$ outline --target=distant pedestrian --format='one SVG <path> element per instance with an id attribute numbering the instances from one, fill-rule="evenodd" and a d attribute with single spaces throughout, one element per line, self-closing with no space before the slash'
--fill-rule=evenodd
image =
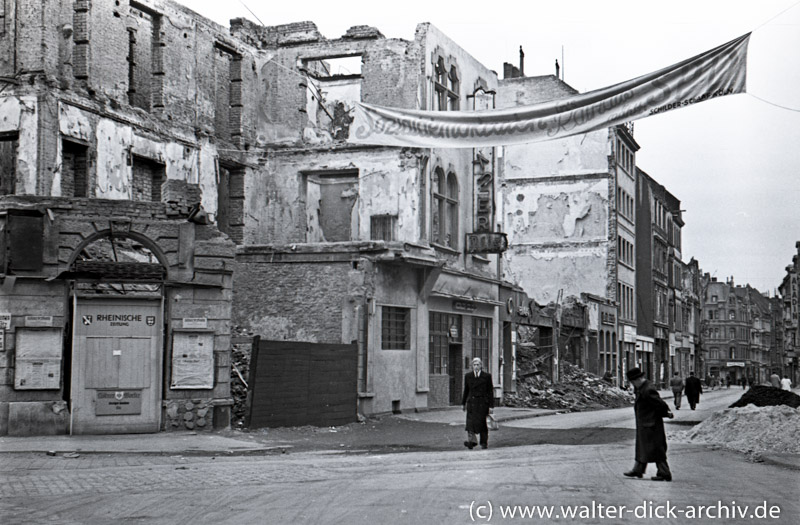
<path id="1" fill-rule="evenodd" d="M 775 372 L 773 372 L 770 377 L 770 382 L 772 387 L 777 388 L 781 388 L 781 379 L 779 375 Z"/>
<path id="2" fill-rule="evenodd" d="M 670 381 L 670 387 L 672 391 L 673 395 L 673 400 L 676 411 L 680 409 L 684 384 L 683 379 L 680 377 L 679 372 L 675 372 L 673 377 Z"/>
<path id="3" fill-rule="evenodd" d="M 648 463 L 655 462 L 657 467 L 657 474 L 650 479 L 656 481 L 672 481 L 672 475 L 667 462 L 667 444 L 663 420 L 664 417 L 672 418 L 674 416 L 655 388 L 651 385 L 639 368 L 632 368 L 627 373 L 628 380 L 634 385 L 636 394 L 634 406 L 636 425 L 635 463 L 633 468 L 629 471 L 624 473 L 624 476 L 642 478 L 644 474 Z"/>
<path id="4" fill-rule="evenodd" d="M 685 393 L 690 406 L 691 410 L 695 410 L 696 405 L 699 403 L 699 395 L 703 393 L 701 381 L 694 375 L 694 372 L 690 372 L 689 376 L 685 382 Z"/>
<path id="5" fill-rule="evenodd" d="M 784 375 L 784 377 L 781 381 L 781 388 L 782 390 L 791 391 L 792 387 L 792 383 L 788 375 Z"/>
<path id="6" fill-rule="evenodd" d="M 745 389 L 747 388 L 747 380 L 746 376 L 742 376 L 741 381 L 742 388 Z"/>
<path id="7" fill-rule="evenodd" d="M 726 380 L 725 378 L 726 388 L 729 389 L 731 384 L 731 380 L 730 375 L 727 375 L 726 373 Z"/>
<path id="8" fill-rule="evenodd" d="M 464 390 L 462 400 L 462 408 L 466 413 L 466 430 L 468 434 L 468 440 L 463 443 L 470 450 L 479 444 L 475 434 L 480 435 L 480 445 L 482 449 L 488 448 L 488 431 L 487 418 L 489 414 L 493 413 L 494 401 L 494 389 L 491 374 L 482 371 L 482 361 L 476 357 L 472 361 L 472 372 L 467 373 L 464 378 Z"/>

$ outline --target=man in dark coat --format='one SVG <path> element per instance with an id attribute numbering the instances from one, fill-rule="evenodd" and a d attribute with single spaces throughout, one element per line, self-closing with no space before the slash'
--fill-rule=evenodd
<path id="1" fill-rule="evenodd" d="M 465 446 L 471 450 L 478 444 L 476 434 L 480 435 L 480 444 L 482 449 L 488 448 L 488 433 L 487 418 L 488 414 L 493 413 L 494 401 L 494 389 L 491 374 L 482 371 L 482 361 L 478 358 L 473 358 L 472 363 L 473 371 L 466 374 L 464 380 L 464 390 L 462 400 L 462 408 L 466 413 L 466 430 L 468 434 L 468 440 L 464 442 Z"/>
<path id="2" fill-rule="evenodd" d="M 694 372 L 690 372 L 689 376 L 685 382 L 685 393 L 690 406 L 691 410 L 695 410 L 696 405 L 699 403 L 699 395 L 703 393 L 701 381 L 694 375 Z"/>
<path id="3" fill-rule="evenodd" d="M 639 368 L 632 368 L 627 373 L 628 381 L 634 385 L 636 394 L 634 406 L 636 423 L 635 463 L 632 470 L 624 473 L 625 476 L 641 478 L 646 470 L 647 463 L 655 462 L 657 467 L 657 475 L 650 478 L 655 481 L 672 481 L 672 476 L 667 461 L 667 445 L 663 417 L 674 417 L 668 406 L 661 398 L 658 392 L 647 380 Z"/>

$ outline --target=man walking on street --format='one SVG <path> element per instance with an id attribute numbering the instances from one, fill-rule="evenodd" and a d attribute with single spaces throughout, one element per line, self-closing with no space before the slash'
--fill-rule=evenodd
<path id="1" fill-rule="evenodd" d="M 694 372 L 690 372 L 689 376 L 685 382 L 685 393 L 691 409 L 694 410 L 699 401 L 699 395 L 703 393 L 701 381 L 694 375 Z"/>
<path id="2" fill-rule="evenodd" d="M 784 377 L 781 381 L 781 386 L 782 390 L 791 391 L 792 387 L 792 385 L 791 380 L 790 380 L 788 375 L 784 375 Z"/>
<path id="3" fill-rule="evenodd" d="M 480 435 L 480 445 L 482 449 L 488 448 L 488 435 L 487 416 L 493 412 L 494 400 L 494 388 L 491 374 L 482 371 L 482 360 L 475 357 L 472 361 L 472 371 L 466 374 L 464 380 L 464 390 L 462 400 L 462 408 L 466 413 L 466 430 L 468 434 L 468 440 L 464 442 L 465 446 L 471 450 L 478 444 L 476 434 Z"/>
<path id="4" fill-rule="evenodd" d="M 670 381 L 670 385 L 674 398 L 674 405 L 677 411 L 680 409 L 684 384 L 682 379 L 679 374 L 679 372 L 675 372 L 673 377 Z"/>
<path id="5" fill-rule="evenodd" d="M 657 475 L 650 478 L 655 481 L 672 481 L 672 477 L 667 460 L 667 445 L 663 417 L 673 418 L 674 416 L 656 390 L 649 382 L 639 368 L 632 368 L 627 373 L 627 378 L 634 386 L 636 393 L 634 406 L 636 423 L 635 461 L 633 469 L 624 473 L 624 476 L 642 478 L 648 463 L 655 462 L 657 467 Z"/>

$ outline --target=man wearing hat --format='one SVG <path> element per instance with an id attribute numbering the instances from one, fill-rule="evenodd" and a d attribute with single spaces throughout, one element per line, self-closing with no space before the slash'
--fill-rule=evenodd
<path id="1" fill-rule="evenodd" d="M 667 461 L 667 445 L 663 417 L 673 418 L 674 416 L 655 388 L 649 383 L 644 374 L 639 368 L 633 368 L 627 371 L 627 380 L 634 385 L 636 394 L 634 407 L 636 424 L 635 464 L 632 470 L 625 472 L 623 476 L 642 478 L 648 463 L 655 462 L 657 467 L 657 474 L 650 478 L 655 481 L 672 481 L 672 476 Z"/>

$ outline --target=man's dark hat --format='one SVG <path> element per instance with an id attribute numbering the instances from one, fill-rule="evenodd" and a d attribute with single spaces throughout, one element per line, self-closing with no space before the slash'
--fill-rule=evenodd
<path id="1" fill-rule="evenodd" d="M 644 376 L 645 374 L 637 367 L 631 369 L 627 371 L 627 380 L 632 381 L 639 378 Z"/>

